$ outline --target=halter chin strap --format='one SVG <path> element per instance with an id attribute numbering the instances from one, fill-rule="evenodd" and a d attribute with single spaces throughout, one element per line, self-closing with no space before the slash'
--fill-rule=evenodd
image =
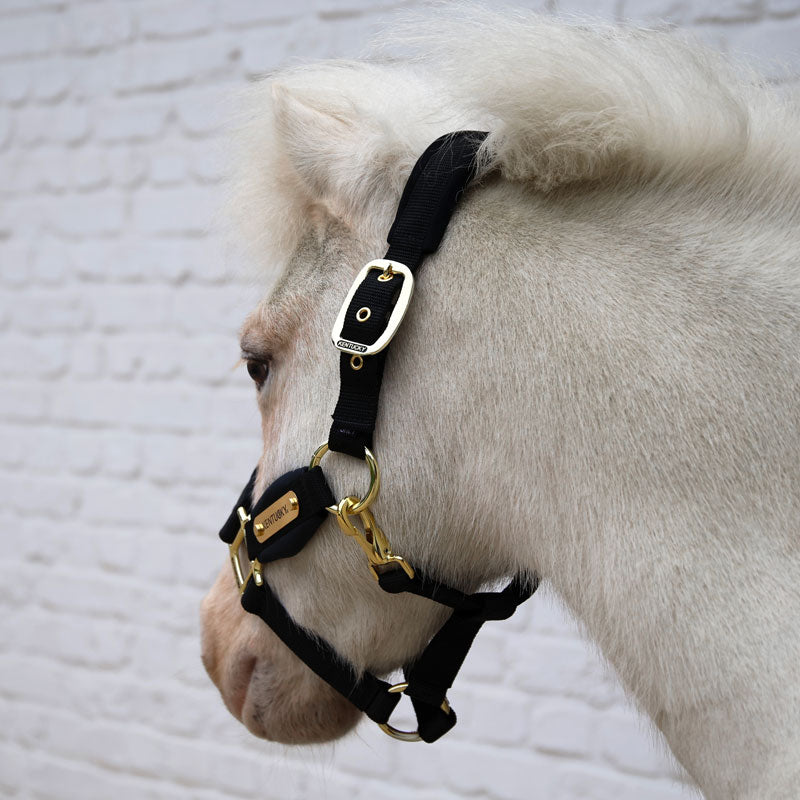
<path id="1" fill-rule="evenodd" d="M 333 344 L 340 350 L 340 392 L 328 441 L 314 453 L 310 467 L 297 469 L 280 477 L 253 503 L 255 470 L 219 535 L 229 545 L 232 567 L 240 589 L 242 606 L 249 612 L 258 615 L 303 662 L 389 734 L 402 740 L 434 742 L 455 725 L 456 717 L 446 696 L 481 626 L 487 621 L 508 618 L 535 590 L 539 581 L 518 576 L 499 592 L 464 593 L 427 577 L 393 551 L 369 508 L 380 490 L 380 472 L 371 450 L 382 378 L 388 347 L 408 307 L 413 287 L 413 276 L 426 255 L 437 249 L 460 195 L 475 175 L 475 155 L 487 134 L 467 130 L 438 138 L 421 156 L 409 177 L 388 236 L 389 248 L 385 258 L 368 263 L 358 275 L 340 311 L 332 333 Z M 383 591 L 394 594 L 408 592 L 452 608 L 452 613 L 415 662 L 404 667 L 406 681 L 392 685 L 367 672 L 360 673 L 328 643 L 296 624 L 267 584 L 261 568 L 268 562 L 295 555 L 304 547 L 329 513 L 334 514 L 342 531 L 355 539 L 365 552 L 371 572 Z M 367 461 L 371 485 L 363 498 L 349 496 L 336 503 L 319 464 L 329 448 Z M 403 692 L 411 698 L 418 722 L 417 732 L 397 731 L 388 721 Z"/>

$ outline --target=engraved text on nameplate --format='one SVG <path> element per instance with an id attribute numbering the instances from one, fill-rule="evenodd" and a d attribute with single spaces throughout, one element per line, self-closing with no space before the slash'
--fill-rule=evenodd
<path id="1" fill-rule="evenodd" d="M 253 523 L 254 532 L 257 540 L 262 543 L 297 517 L 299 513 L 299 503 L 295 492 L 291 491 L 282 496 L 267 508 L 256 516 Z"/>

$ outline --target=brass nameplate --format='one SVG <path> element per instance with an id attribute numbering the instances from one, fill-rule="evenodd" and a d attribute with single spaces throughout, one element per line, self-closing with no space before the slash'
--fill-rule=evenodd
<path id="1" fill-rule="evenodd" d="M 254 518 L 253 529 L 257 540 L 262 543 L 280 530 L 297 517 L 299 513 L 299 502 L 295 492 L 289 491 Z"/>

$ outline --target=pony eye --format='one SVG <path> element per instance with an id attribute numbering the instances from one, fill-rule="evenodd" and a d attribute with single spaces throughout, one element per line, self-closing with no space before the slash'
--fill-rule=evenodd
<path id="1" fill-rule="evenodd" d="M 248 373 L 256 385 L 257 389 L 261 389 L 267 378 L 269 373 L 269 363 L 253 359 L 246 359 L 246 365 Z"/>

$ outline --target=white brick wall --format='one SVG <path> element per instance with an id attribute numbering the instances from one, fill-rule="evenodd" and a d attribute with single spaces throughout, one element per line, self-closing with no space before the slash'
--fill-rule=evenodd
<path id="1" fill-rule="evenodd" d="M 197 606 L 224 555 L 214 534 L 259 450 L 259 422 L 247 377 L 231 368 L 237 357 L 235 331 L 255 296 L 215 231 L 226 98 L 254 75 L 296 58 L 357 55 L 365 36 L 399 4 L 396 0 L 162 0 L 0 0 L 0 522 L 0 795 L 53 800 L 293 798 L 459 798 L 591 800 L 674 800 L 691 796 L 645 723 L 632 712 L 612 678 L 551 600 L 539 596 L 512 621 L 488 625 L 452 695 L 463 721 L 451 735 L 434 747 L 395 744 L 369 724 L 333 748 L 288 749 L 253 740 L 226 712 L 198 662 Z M 775 79 L 795 81 L 800 70 L 800 0 L 550 0 L 546 9 L 691 26 L 706 40 L 759 55 Z"/>

